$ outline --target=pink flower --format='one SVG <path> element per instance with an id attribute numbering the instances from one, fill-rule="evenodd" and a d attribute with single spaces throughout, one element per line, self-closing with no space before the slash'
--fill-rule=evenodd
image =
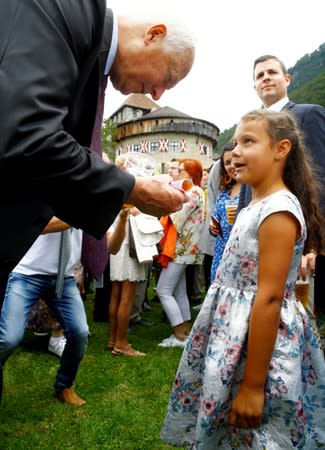
<path id="1" fill-rule="evenodd" d="M 211 399 L 203 400 L 203 401 L 201 405 L 201 409 L 206 416 L 212 416 L 214 413 L 216 406 L 216 405 L 215 401 Z"/>
<path id="2" fill-rule="evenodd" d="M 257 265 L 257 261 L 253 258 L 246 255 L 242 257 L 241 258 L 241 267 L 243 275 L 247 275 L 253 272 L 255 268 Z"/>
<path id="3" fill-rule="evenodd" d="M 219 312 L 221 316 L 225 316 L 228 310 L 229 309 L 225 306 L 227 305 L 221 305 L 219 309 Z"/>
<path id="4" fill-rule="evenodd" d="M 238 344 L 234 345 L 233 345 L 227 348 L 226 353 L 230 358 L 229 358 L 231 362 L 236 362 L 239 358 L 241 350 L 241 346 Z"/>
<path id="5" fill-rule="evenodd" d="M 193 349 L 197 349 L 201 348 L 205 345 L 206 339 L 206 335 L 202 334 L 203 333 L 199 333 L 192 336 L 192 341 Z"/>

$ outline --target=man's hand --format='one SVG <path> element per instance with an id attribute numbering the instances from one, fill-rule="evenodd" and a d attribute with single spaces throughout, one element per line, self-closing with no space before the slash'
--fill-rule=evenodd
<path id="1" fill-rule="evenodd" d="M 127 202 L 137 207 L 144 213 L 158 217 L 168 215 L 181 209 L 183 205 L 188 199 L 182 192 L 170 186 L 172 179 L 169 175 L 158 175 L 151 177 L 136 177 L 136 182 Z"/>

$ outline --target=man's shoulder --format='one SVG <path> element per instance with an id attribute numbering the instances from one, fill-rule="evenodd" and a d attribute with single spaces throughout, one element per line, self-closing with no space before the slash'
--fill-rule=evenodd
<path id="1" fill-rule="evenodd" d="M 284 107 L 284 109 L 292 110 L 292 112 L 297 113 L 307 113 L 313 111 L 320 110 L 324 110 L 324 107 L 318 104 L 311 104 L 295 103 L 291 101 L 289 101 Z"/>

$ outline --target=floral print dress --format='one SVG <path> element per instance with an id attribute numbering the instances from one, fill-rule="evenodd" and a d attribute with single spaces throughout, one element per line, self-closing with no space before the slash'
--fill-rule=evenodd
<path id="1" fill-rule="evenodd" d="M 203 254 L 199 246 L 201 236 L 204 222 L 204 191 L 198 186 L 193 185 L 190 190 L 186 192 L 188 199 L 181 210 L 170 215 L 172 221 L 177 231 L 177 237 L 175 251 L 175 256 L 172 262 L 179 264 L 202 264 L 203 260 Z"/>
<path id="2" fill-rule="evenodd" d="M 211 285 L 201 310 L 193 326 L 190 338 L 183 353 L 176 376 L 161 437 L 165 441 L 173 445 L 202 450 L 227 449 L 254 449 L 265 450 L 310 449 L 325 448 L 325 361 L 304 307 L 295 297 L 294 288 L 306 234 L 305 224 L 299 202 L 293 194 L 283 190 L 275 193 L 241 211 L 232 230 L 214 281 Z M 255 429 L 242 429 L 231 426 L 228 421 L 232 400 L 237 393 L 242 379 L 246 358 L 246 344 L 250 316 L 257 289 L 258 261 L 258 228 L 267 216 L 278 211 L 288 211 L 295 216 L 301 225 L 301 236 L 296 242 L 280 314 L 280 324 L 265 386 L 265 401 L 262 425 Z"/>

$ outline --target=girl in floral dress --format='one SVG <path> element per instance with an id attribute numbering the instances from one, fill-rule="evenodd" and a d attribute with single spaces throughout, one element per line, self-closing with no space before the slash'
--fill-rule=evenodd
<path id="1" fill-rule="evenodd" d="M 235 176 L 240 183 L 250 184 L 253 189 L 252 202 L 240 212 L 231 233 L 215 278 L 195 323 L 178 368 L 161 437 L 168 443 L 193 449 L 209 450 L 220 449 L 256 449 L 263 450 L 325 448 L 325 360 L 304 307 L 295 297 L 295 284 L 303 250 L 314 249 L 321 252 L 324 248 L 323 224 L 313 174 L 307 161 L 306 152 L 294 118 L 287 112 L 275 112 L 263 110 L 246 114 L 237 126 L 234 138 L 236 146 L 232 154 L 235 167 Z"/>

